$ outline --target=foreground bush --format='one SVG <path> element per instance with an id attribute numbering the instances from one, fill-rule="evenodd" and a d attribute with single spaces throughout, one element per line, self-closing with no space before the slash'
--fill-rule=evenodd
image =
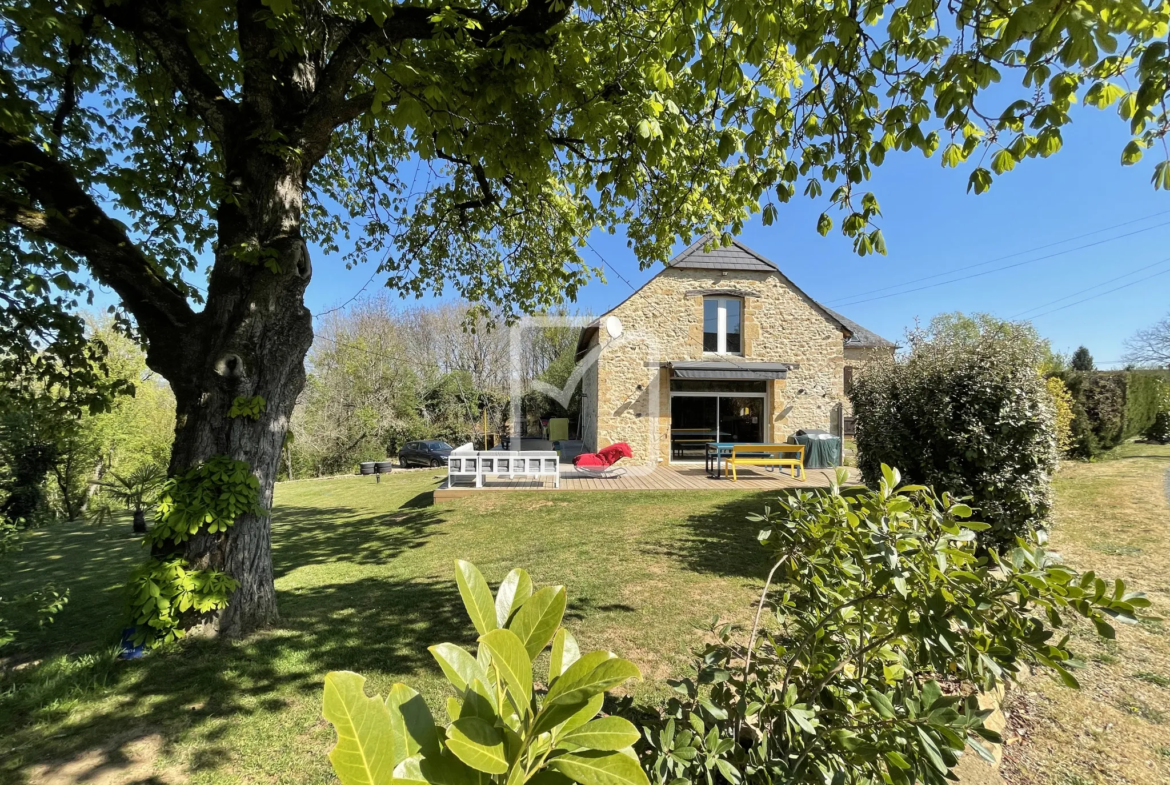
<path id="1" fill-rule="evenodd" d="M 580 654 L 576 641 L 560 624 L 567 604 L 564 586 L 535 589 L 526 571 L 514 570 L 504 579 L 495 598 L 475 565 L 458 561 L 456 577 L 464 605 L 479 636 L 476 654 L 448 642 L 429 648 L 458 697 L 447 698 L 448 726 L 438 726 L 421 696 L 404 684 L 394 684 L 386 698 L 366 696 L 361 675 L 345 672 L 328 673 L 324 684 L 324 717 L 336 727 L 338 740 L 329 757 L 343 785 L 422 782 L 438 785 L 520 785 L 531 779 L 547 785 L 572 781 L 585 785 L 649 785 L 631 746 L 640 736 L 630 721 L 616 717 L 596 718 L 607 690 L 640 675 L 635 665 L 608 652 Z M 551 644 L 547 674 L 534 674 L 533 659 Z M 548 690 L 540 697 L 536 685 L 543 680 Z"/>
<path id="2" fill-rule="evenodd" d="M 755 517 L 764 527 L 759 539 L 775 558 L 751 631 L 745 635 L 730 626 L 714 628 L 718 643 L 707 645 L 697 664 L 697 678 L 680 681 L 661 725 L 645 732 L 644 762 L 656 784 L 709 783 L 715 771 L 727 783 L 837 785 L 876 783 L 943 785 L 966 746 L 989 758 L 984 742 L 1001 742 L 983 723 L 990 712 L 980 709 L 974 691 L 990 689 L 1029 663 L 1050 667 L 1070 686 L 1076 686 L 1067 638 L 1054 633 L 1070 614 L 1091 618 L 1101 636 L 1114 637 L 1108 618 L 1135 622 L 1135 610 L 1149 606 L 1142 594 L 1127 594 L 1121 580 L 1110 586 L 1092 574 L 1078 575 L 1039 546 L 1020 541 L 1004 556 L 976 557 L 975 535 L 987 525 L 968 521 L 972 510 L 963 502 L 918 486 L 899 487 L 899 473 L 883 466 L 878 490 L 849 496 L 835 486 L 830 492 L 800 493 Z"/>
<path id="3" fill-rule="evenodd" d="M 1057 461 L 1054 405 L 1038 369 L 1044 360 L 1043 349 L 1030 332 L 1004 322 L 992 330 L 957 336 L 943 332 L 911 334 L 908 358 L 870 363 L 849 393 L 856 419 L 858 464 L 866 484 L 876 488 L 883 463 L 900 467 L 908 480 L 969 497 L 991 529 L 984 535 L 986 543 L 1004 546 L 1042 526 L 1051 506 L 1050 480 Z"/>

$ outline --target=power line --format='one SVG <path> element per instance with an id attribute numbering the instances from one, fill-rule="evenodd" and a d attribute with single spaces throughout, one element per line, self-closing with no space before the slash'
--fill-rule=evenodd
<path id="1" fill-rule="evenodd" d="M 631 291 L 636 291 L 636 288 L 603 256 L 592 245 L 587 239 L 586 244 L 601 261 L 608 268 L 621 280 L 629 287 Z"/>
<path id="2" fill-rule="evenodd" d="M 1123 279 L 1143 271 L 1160 265 L 1170 261 L 1169 257 L 1136 269 L 1121 275 L 1098 283 L 1060 298 L 1035 306 L 1010 317 L 1011 321 L 1020 318 L 1027 314 L 1067 300 L 1113 282 Z"/>
<path id="3" fill-rule="evenodd" d="M 1169 210 L 1155 213 L 1139 218 L 1117 224 L 1090 232 L 1010 254 L 975 264 L 962 266 L 928 276 L 905 282 L 869 290 L 828 302 L 828 304 L 840 303 L 858 297 L 885 291 L 907 285 L 937 278 L 963 271 L 980 267 L 1078 240 L 1097 234 L 1137 223 L 1169 213 Z"/>
<path id="4" fill-rule="evenodd" d="M 380 271 L 377 267 L 370 277 L 354 295 L 340 305 L 313 315 L 314 319 L 342 310 L 357 299 L 361 295 L 374 279 Z"/>
<path id="5" fill-rule="evenodd" d="M 981 272 L 915 288 L 889 294 L 839 304 L 834 302 L 836 307 L 856 305 L 934 288 L 975 278 L 1031 264 L 1111 242 L 1148 231 L 1170 225 L 1170 221 L 1095 242 L 1086 244 L 1032 259 L 1023 261 Z"/>
<path id="6" fill-rule="evenodd" d="M 1170 273 L 1170 268 L 1128 283 L 1069 304 L 1058 307 L 1031 317 L 1033 320 L 1098 298 L 1135 285 L 1159 276 Z"/>

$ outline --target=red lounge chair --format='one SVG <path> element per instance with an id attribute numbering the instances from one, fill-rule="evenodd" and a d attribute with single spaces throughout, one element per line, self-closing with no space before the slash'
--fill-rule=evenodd
<path id="1" fill-rule="evenodd" d="M 605 478 L 619 476 L 624 473 L 624 469 L 615 468 L 615 464 L 622 458 L 632 458 L 632 451 L 628 444 L 623 442 L 610 445 L 595 453 L 586 453 L 578 455 L 573 459 L 573 463 L 578 472 L 592 477 Z"/>

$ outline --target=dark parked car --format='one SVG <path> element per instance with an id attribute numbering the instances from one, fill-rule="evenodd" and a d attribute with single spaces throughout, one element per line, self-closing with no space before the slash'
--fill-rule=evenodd
<path id="1" fill-rule="evenodd" d="M 399 462 L 402 467 L 419 466 L 425 466 L 438 467 L 446 465 L 446 459 L 453 449 L 450 445 L 443 441 L 428 440 L 407 442 L 399 451 Z"/>

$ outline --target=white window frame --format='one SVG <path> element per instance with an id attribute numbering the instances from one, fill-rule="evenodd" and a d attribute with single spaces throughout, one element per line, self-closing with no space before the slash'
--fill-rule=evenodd
<path id="1" fill-rule="evenodd" d="M 704 310 L 707 301 L 715 301 L 717 305 L 717 344 L 715 352 L 705 351 L 706 354 L 730 354 L 727 350 L 727 302 L 733 300 L 740 303 L 739 313 L 740 317 L 740 351 L 732 353 L 738 356 L 743 356 L 743 329 L 744 315 L 743 298 L 737 297 L 726 297 L 706 296 L 704 300 Z M 704 328 L 705 326 L 705 311 L 704 313 Z"/>

